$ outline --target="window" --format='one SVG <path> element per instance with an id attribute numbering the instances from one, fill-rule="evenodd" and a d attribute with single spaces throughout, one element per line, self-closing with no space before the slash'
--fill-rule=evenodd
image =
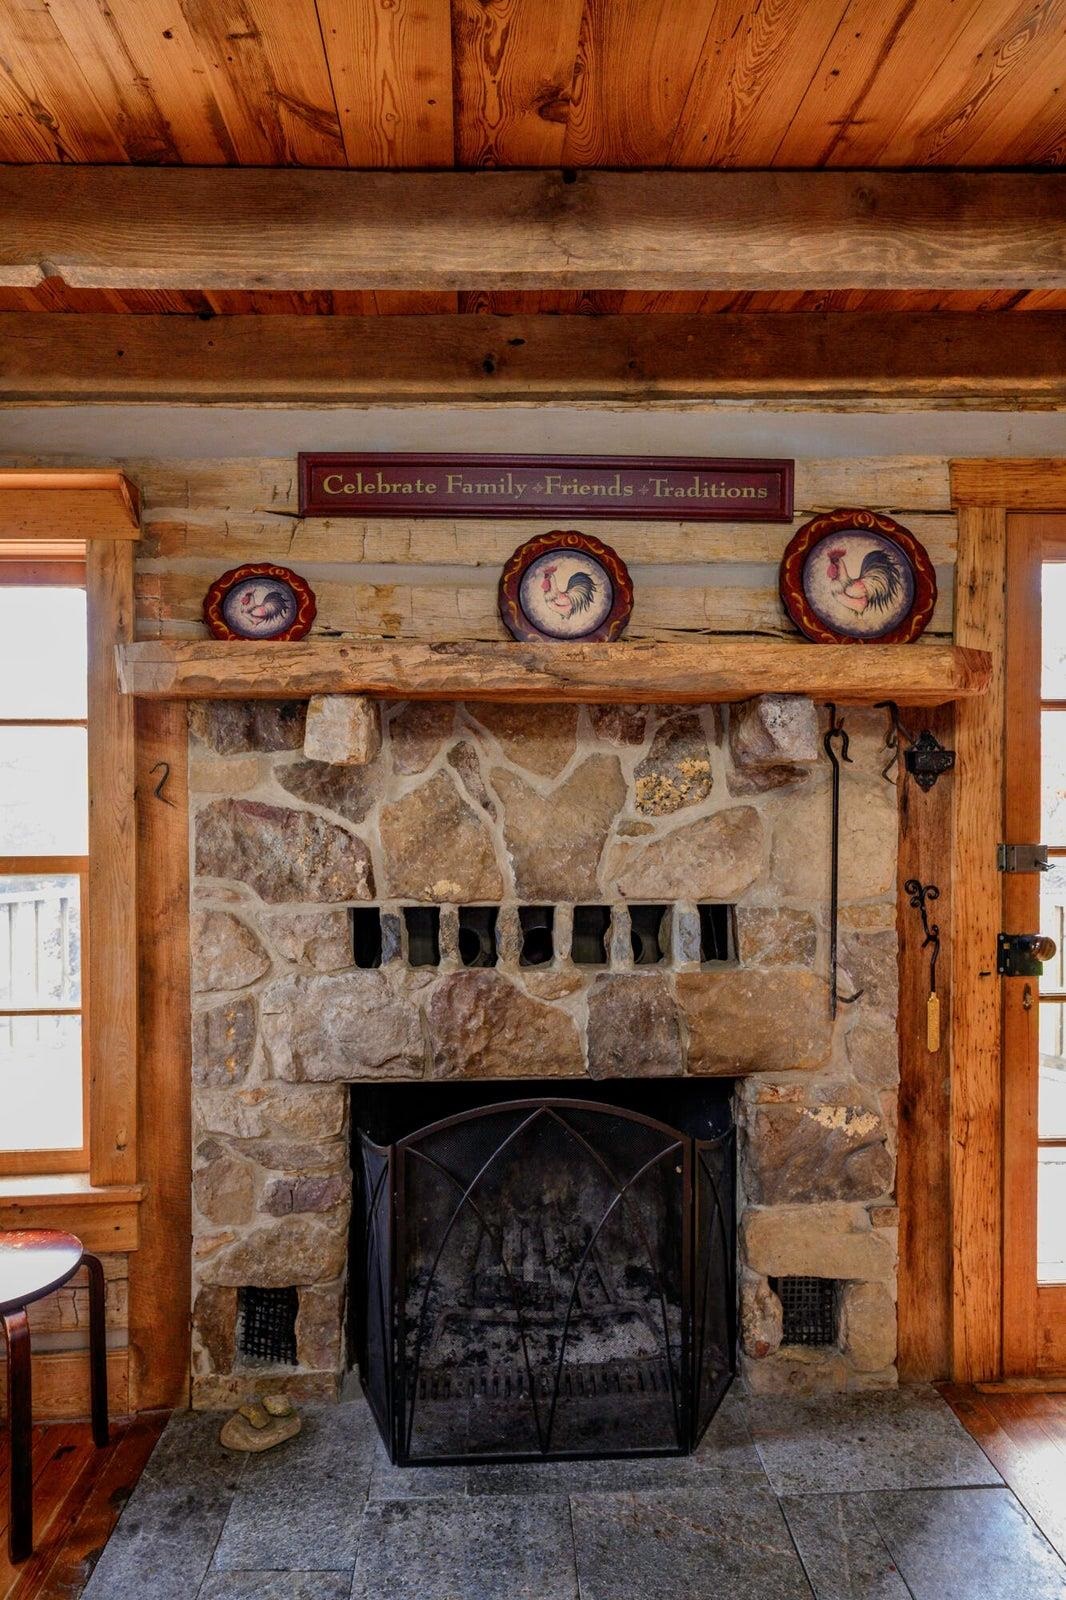
<path id="1" fill-rule="evenodd" d="M 86 597 L 83 566 L 79 562 L 7 561 L 0 545 L 0 1172 L 84 1170 L 88 1165 L 85 967 L 88 843 Z"/>

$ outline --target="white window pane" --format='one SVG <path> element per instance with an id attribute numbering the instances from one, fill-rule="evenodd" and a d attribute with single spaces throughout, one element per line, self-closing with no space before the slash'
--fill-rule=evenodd
<path id="1" fill-rule="evenodd" d="M 37 1009 L 80 1005 L 80 882 L 76 876 L 32 877 L 0 877 L 0 1009 Z"/>
<path id="2" fill-rule="evenodd" d="M 1066 562 L 1044 564 L 1042 568 L 1042 616 L 1043 654 L 1042 699 L 1066 699 Z"/>
<path id="3" fill-rule="evenodd" d="M 83 1142 L 83 1094 L 81 1017 L 0 1018 L 0 1151 L 77 1149 Z"/>
<path id="4" fill-rule="evenodd" d="M 0 719 L 83 718 L 86 714 L 86 598 L 84 589 L 21 586 L 0 587 Z"/>
<path id="5" fill-rule="evenodd" d="M 1040 1054 L 1039 1077 L 1038 1131 L 1041 1138 L 1066 1138 L 1066 1007 L 1060 1002 L 1044 1002 L 1040 1005 Z"/>
<path id="6" fill-rule="evenodd" d="M 1040 875 L 1040 915 L 1039 932 L 1052 938 L 1056 945 L 1056 955 L 1045 963 L 1039 986 L 1042 992 L 1066 992 L 1066 858 L 1052 858 L 1049 871 Z"/>
<path id="7" fill-rule="evenodd" d="M 83 855 L 87 853 L 87 803 L 86 733 L 83 728 L 8 728 L 0 728 L 0 855 Z"/>
<path id="8" fill-rule="evenodd" d="M 1052 1148 L 1039 1151 L 1038 1186 L 1038 1280 L 1047 1283 L 1066 1283 L 1066 1148 Z"/>
<path id="9" fill-rule="evenodd" d="M 1050 846 L 1066 846 L 1066 711 L 1045 711 L 1041 717 L 1042 759 L 1042 842 Z"/>

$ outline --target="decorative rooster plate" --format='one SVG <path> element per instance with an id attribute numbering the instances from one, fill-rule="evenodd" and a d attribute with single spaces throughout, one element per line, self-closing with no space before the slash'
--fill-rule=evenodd
<path id="1" fill-rule="evenodd" d="M 624 562 L 611 547 L 591 536 L 574 531 L 555 531 L 535 537 L 518 547 L 504 567 L 499 588 L 500 615 L 515 639 L 581 642 L 614 640 L 621 634 L 629 621 L 633 603 L 633 586 Z"/>
<path id="2" fill-rule="evenodd" d="M 936 575 L 926 549 L 904 528 L 889 517 L 867 510 L 841 509 L 813 518 L 796 533 L 785 551 L 780 570 L 780 592 L 786 612 L 807 637 L 818 642 L 846 643 L 851 642 L 904 643 L 916 640 L 929 624 L 937 599 Z"/>
<path id="3" fill-rule="evenodd" d="M 244 565 L 226 572 L 212 584 L 204 600 L 204 619 L 213 637 L 226 640 L 253 640 L 292 641 L 302 639 L 308 634 L 316 614 L 315 596 L 306 581 L 287 568 L 266 563 Z"/>

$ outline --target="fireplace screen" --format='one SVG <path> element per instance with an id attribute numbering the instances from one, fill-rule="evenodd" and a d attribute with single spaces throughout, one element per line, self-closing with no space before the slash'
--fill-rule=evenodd
<path id="1" fill-rule="evenodd" d="M 580 1099 L 558 1096 L 556 1084 L 480 1087 L 389 1086 L 354 1094 L 356 1192 L 353 1261 L 355 1351 L 364 1387 L 394 1461 L 407 1463 L 688 1452 L 699 1439 L 731 1379 L 735 1354 L 734 1165 L 729 1084 L 659 1083 L 585 1085 Z"/>

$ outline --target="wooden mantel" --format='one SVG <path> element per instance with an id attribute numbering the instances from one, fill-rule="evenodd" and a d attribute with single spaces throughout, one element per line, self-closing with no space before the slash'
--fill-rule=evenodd
<path id="1" fill-rule="evenodd" d="M 855 706 L 892 699 L 900 706 L 937 705 L 984 694 L 990 680 L 991 664 L 986 652 L 944 644 L 855 646 L 711 639 L 665 644 L 653 641 L 574 645 L 487 642 L 433 643 L 345 638 L 294 643 L 190 641 L 145 641 L 118 647 L 119 678 L 126 693 L 150 699 L 282 699 L 329 693 L 356 693 L 391 699 L 615 703 L 705 703 L 734 701 L 765 693 L 793 693 Z"/>

